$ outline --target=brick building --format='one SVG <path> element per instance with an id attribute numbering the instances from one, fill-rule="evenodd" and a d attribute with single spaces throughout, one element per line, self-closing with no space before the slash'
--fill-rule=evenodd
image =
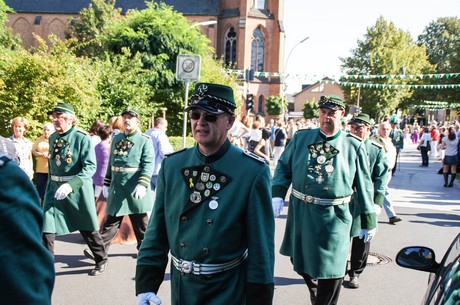
<path id="1" fill-rule="evenodd" d="M 225 64 L 237 70 L 245 70 L 251 68 L 256 72 L 283 72 L 285 35 L 283 26 L 284 10 L 284 0 L 166 0 L 161 1 L 172 6 L 194 24 L 209 21 L 216 21 L 215 24 L 200 26 L 201 32 L 210 39 L 217 56 L 223 59 Z M 32 47 L 37 43 L 33 36 L 35 34 L 47 40 L 48 35 L 52 33 L 63 39 L 69 19 L 78 16 L 79 12 L 90 4 L 90 0 L 5 0 L 6 4 L 17 13 L 8 15 L 9 20 L 7 26 L 12 27 L 13 31 L 21 35 L 25 49 Z M 254 113 L 265 114 L 265 100 L 272 95 L 279 95 L 283 89 L 279 77 L 255 77 L 251 82 L 245 82 L 241 75 L 241 93 L 244 97 L 248 92 L 254 95 Z M 126 13 L 130 9 L 142 9 L 146 8 L 145 0 L 118 0 L 115 7 L 122 8 L 122 13 Z"/>

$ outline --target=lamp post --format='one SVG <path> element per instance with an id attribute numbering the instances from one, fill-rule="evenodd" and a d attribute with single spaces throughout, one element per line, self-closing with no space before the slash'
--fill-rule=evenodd
<path id="1" fill-rule="evenodd" d="M 296 47 L 303 43 L 310 38 L 307 36 L 301 40 L 295 45 L 294 46 L 289 53 L 284 66 L 283 83 L 283 93 L 282 104 L 283 102 L 282 109 L 282 116 L 284 116 L 284 109 L 286 101 L 286 92 L 285 92 L 287 88 L 286 83 L 286 71 L 289 60 L 291 55 Z"/>

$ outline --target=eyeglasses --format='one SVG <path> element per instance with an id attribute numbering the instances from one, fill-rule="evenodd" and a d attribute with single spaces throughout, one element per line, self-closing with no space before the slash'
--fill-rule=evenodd
<path id="1" fill-rule="evenodd" d="M 189 112 L 189 117 L 193 120 L 199 120 L 202 116 L 204 120 L 208 122 L 216 122 L 220 114 L 219 115 L 208 113 L 201 113 L 196 111 L 193 111 Z"/>
<path id="2" fill-rule="evenodd" d="M 49 115 L 49 119 L 53 120 L 54 119 L 60 119 L 63 115 L 63 113 L 54 113 Z"/>

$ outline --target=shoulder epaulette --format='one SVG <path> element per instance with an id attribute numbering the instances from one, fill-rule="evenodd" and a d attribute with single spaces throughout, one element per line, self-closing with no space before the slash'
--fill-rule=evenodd
<path id="1" fill-rule="evenodd" d="M 77 132 L 79 132 L 86 135 L 90 135 L 89 134 L 87 131 L 77 128 Z"/>
<path id="2" fill-rule="evenodd" d="M 254 159 L 260 162 L 262 162 L 268 164 L 268 162 L 263 158 L 247 150 L 245 150 L 243 151 L 245 155 Z"/>
<path id="3" fill-rule="evenodd" d="M 375 142 L 377 141 L 372 141 L 371 139 L 370 143 L 375 146 L 379 148 L 384 149 L 384 146 L 379 143 Z"/>
<path id="4" fill-rule="evenodd" d="M 145 134 L 141 133 L 142 136 L 146 138 L 150 139 L 150 136 L 149 136 Z"/>
<path id="5" fill-rule="evenodd" d="M 0 151 L 0 167 L 1 167 L 8 162 L 12 160 L 11 157 L 3 152 Z"/>
<path id="6" fill-rule="evenodd" d="M 356 139 L 361 142 L 363 141 L 363 139 L 359 137 L 354 134 L 350 133 L 347 133 L 347 136 L 350 136 Z"/>
<path id="7" fill-rule="evenodd" d="M 173 153 L 166 154 L 165 157 L 169 157 L 176 154 L 183 152 L 188 149 L 186 148 L 182 148 L 184 149 L 181 149 L 177 151 L 171 152 Z"/>

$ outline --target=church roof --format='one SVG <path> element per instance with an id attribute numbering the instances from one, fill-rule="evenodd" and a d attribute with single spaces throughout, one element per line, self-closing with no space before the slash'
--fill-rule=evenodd
<path id="1" fill-rule="evenodd" d="M 92 0 L 5 0 L 6 5 L 13 9 L 18 13 L 44 13 L 67 14 L 77 14 L 84 8 L 88 7 L 91 1 Z M 185 15 L 213 15 L 217 16 L 219 13 L 219 0 L 163 0 L 162 2 L 168 5 L 173 6 L 175 10 L 184 14 Z M 121 7 L 123 13 L 130 9 L 137 9 L 141 10 L 146 8 L 145 0 L 117 0 L 115 7 Z M 154 2 L 161 2 L 157 0 Z"/>

